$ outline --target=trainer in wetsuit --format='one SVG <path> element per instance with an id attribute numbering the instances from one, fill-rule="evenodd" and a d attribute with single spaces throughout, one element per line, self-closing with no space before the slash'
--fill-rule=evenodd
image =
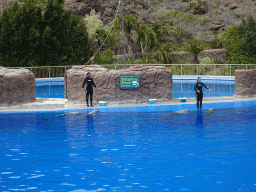
<path id="1" fill-rule="evenodd" d="M 90 76 L 90 72 L 88 72 L 86 77 L 83 83 L 82 88 L 84 88 L 85 83 L 86 85 L 86 99 L 87 107 L 89 107 L 88 101 L 89 95 L 90 97 L 90 104 L 92 108 L 93 106 L 92 102 L 93 100 L 93 89 L 92 85 L 93 86 L 96 88 L 97 88 L 96 85 L 95 85 L 93 80 Z"/>
<path id="2" fill-rule="evenodd" d="M 201 82 L 201 77 L 198 77 L 197 79 L 197 83 L 195 85 L 194 89 L 196 92 L 197 102 L 197 106 L 198 110 L 200 108 L 201 110 L 202 106 L 203 94 L 202 90 L 202 86 L 203 86 L 209 90 L 211 91 L 211 89 L 209 89 L 206 85 Z"/>

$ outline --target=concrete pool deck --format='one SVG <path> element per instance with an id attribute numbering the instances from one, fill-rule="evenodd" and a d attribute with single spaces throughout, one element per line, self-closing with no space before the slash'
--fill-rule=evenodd
<path id="1" fill-rule="evenodd" d="M 169 102 L 158 102 L 157 100 L 156 104 L 142 103 L 135 103 L 119 104 L 108 102 L 107 106 L 99 106 L 99 105 L 95 103 L 93 107 L 88 107 L 87 108 L 86 103 L 82 104 L 75 104 L 65 103 L 65 99 L 43 98 L 37 98 L 35 102 L 5 107 L 0 107 L 0 112 L 9 111 L 45 111 L 66 110 L 79 109 L 110 108 L 131 107 L 147 106 L 166 105 L 174 105 L 195 104 L 196 102 L 196 98 L 187 98 L 187 102 L 179 102 L 178 98 L 174 98 Z M 222 102 L 247 101 L 255 100 L 256 102 L 256 97 L 240 97 L 230 96 L 226 96 L 224 97 L 204 97 L 203 103 L 212 103 L 216 102 L 218 103 Z"/>

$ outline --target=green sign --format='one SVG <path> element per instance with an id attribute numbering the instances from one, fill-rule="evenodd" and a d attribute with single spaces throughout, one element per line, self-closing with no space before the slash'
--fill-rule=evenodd
<path id="1" fill-rule="evenodd" d="M 120 87 L 123 88 L 135 88 L 139 87 L 139 77 L 137 76 L 121 76 L 120 81 Z"/>

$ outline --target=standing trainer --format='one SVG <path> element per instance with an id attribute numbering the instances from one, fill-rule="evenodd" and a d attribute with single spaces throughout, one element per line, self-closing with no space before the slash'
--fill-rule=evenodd
<path id="1" fill-rule="evenodd" d="M 201 110 L 202 106 L 203 94 L 202 90 L 202 86 L 203 86 L 209 90 L 211 91 L 211 89 L 209 89 L 206 85 L 201 82 L 201 77 L 198 77 L 197 79 L 197 83 L 195 85 L 194 90 L 196 91 L 197 105 L 198 110 L 200 108 Z"/>
<path id="2" fill-rule="evenodd" d="M 92 105 L 93 99 L 93 89 L 92 85 L 93 86 L 96 88 L 97 88 L 95 84 L 94 83 L 93 79 L 90 77 L 91 73 L 89 72 L 88 72 L 86 77 L 83 83 L 82 88 L 84 88 L 85 83 L 86 85 L 86 99 L 87 107 L 89 107 L 88 101 L 89 95 L 90 97 L 90 103 L 91 107 L 93 107 L 93 103 Z"/>

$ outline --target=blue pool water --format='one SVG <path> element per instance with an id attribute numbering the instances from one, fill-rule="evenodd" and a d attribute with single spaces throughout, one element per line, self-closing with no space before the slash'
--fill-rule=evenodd
<path id="1" fill-rule="evenodd" d="M 240 102 L 204 103 L 204 110 L 194 110 L 195 104 L 114 108 L 99 108 L 100 112 L 84 119 L 81 115 L 76 115 L 55 117 L 68 111 L 28 112 L 1 112 L 0 145 L 0 191 L 60 191 L 83 192 L 110 191 L 182 191 L 213 192 L 256 191 L 256 115 L 256 100 Z M 165 118 L 169 113 L 185 108 L 192 109 L 188 113 Z M 212 114 L 207 115 L 207 110 L 211 107 L 215 110 Z M 80 112 L 88 112 L 93 109 L 81 109 Z"/>
<path id="2" fill-rule="evenodd" d="M 37 79 L 35 80 L 36 88 L 36 97 L 39 98 L 65 98 L 64 95 L 64 78 L 52 78 L 50 79 Z"/>
<path id="3" fill-rule="evenodd" d="M 204 89 L 204 97 L 212 97 L 229 96 L 233 96 L 235 92 L 234 77 L 221 77 L 221 80 L 216 77 L 203 77 L 202 82 L 206 84 L 213 91 L 209 91 L 206 89 Z M 56 78 L 52 79 L 37 79 L 36 82 L 36 97 L 39 98 L 64 98 L 64 79 L 62 78 Z M 190 77 L 174 76 L 173 81 L 173 98 L 186 97 L 195 97 L 195 95 L 194 86 L 196 81 L 196 77 Z"/>

